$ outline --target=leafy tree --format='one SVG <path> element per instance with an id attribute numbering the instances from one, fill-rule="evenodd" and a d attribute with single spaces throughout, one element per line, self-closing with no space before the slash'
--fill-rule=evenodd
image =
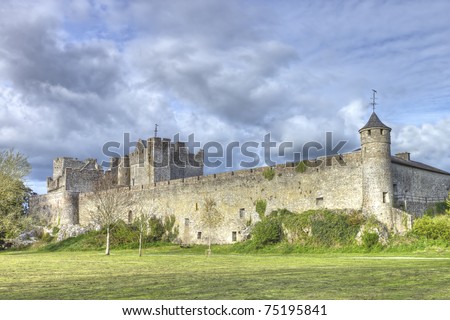
<path id="1" fill-rule="evenodd" d="M 92 222 L 106 228 L 106 247 L 105 254 L 110 255 L 110 235 L 112 230 L 119 221 L 130 204 L 130 200 L 125 193 L 116 188 L 112 187 L 113 183 L 111 176 L 106 176 L 97 182 L 93 196 L 93 198 L 96 209 L 90 212 Z"/>
<path id="2" fill-rule="evenodd" d="M 24 183 L 24 178 L 30 173 L 31 167 L 24 155 L 11 149 L 7 150 L 0 150 L 0 237 L 13 237 L 19 232 L 26 228 L 29 224 L 30 219 L 25 216 L 27 207 L 26 201 L 31 191 Z"/>
<path id="3" fill-rule="evenodd" d="M 200 219 L 203 226 L 207 228 L 208 232 L 208 250 L 207 252 L 209 256 L 211 253 L 211 240 L 213 236 L 213 230 L 218 227 L 225 217 L 217 210 L 217 205 L 215 201 L 211 198 L 205 198 L 204 201 L 203 210 L 202 210 Z"/>
<path id="4" fill-rule="evenodd" d="M 0 150 L 0 172 L 6 176 L 7 176 L 14 180 L 18 180 L 22 181 L 31 171 L 31 167 L 26 157 L 20 153 L 16 152 L 12 149 L 7 150 Z"/>

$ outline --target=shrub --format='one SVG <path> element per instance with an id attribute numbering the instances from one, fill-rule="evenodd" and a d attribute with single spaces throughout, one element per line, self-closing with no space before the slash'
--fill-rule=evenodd
<path id="1" fill-rule="evenodd" d="M 164 235 L 162 239 L 163 241 L 170 242 L 174 241 L 177 237 L 179 233 L 179 228 L 174 226 L 176 221 L 175 215 L 165 216 L 163 225 L 164 227 Z"/>
<path id="2" fill-rule="evenodd" d="M 111 229 L 111 246 L 119 246 L 136 242 L 138 238 L 138 230 L 136 226 L 127 224 L 123 220 L 119 220 L 116 224 L 114 228 Z M 104 227 L 101 231 L 105 232 Z"/>
<path id="3" fill-rule="evenodd" d="M 371 249 L 377 245 L 379 241 L 379 235 L 375 232 L 364 232 L 362 235 L 362 243 L 365 248 L 370 249 Z"/>
<path id="4" fill-rule="evenodd" d="M 433 216 L 445 214 L 448 209 L 447 203 L 445 202 L 440 202 L 433 204 L 425 210 L 424 215 L 429 216 Z"/>
<path id="5" fill-rule="evenodd" d="M 163 237 L 165 233 L 165 229 L 163 224 L 161 220 L 155 217 L 151 217 L 148 222 L 149 230 L 147 238 L 148 241 L 160 241 Z"/>
<path id="6" fill-rule="evenodd" d="M 275 174 L 275 170 L 271 167 L 268 167 L 264 169 L 262 173 L 265 179 L 269 180 L 270 181 L 274 178 Z"/>
<path id="7" fill-rule="evenodd" d="M 268 218 L 263 220 L 255 224 L 252 234 L 253 241 L 258 247 L 266 245 L 280 242 L 282 238 L 282 229 L 280 221 L 278 219 L 271 217 L 273 218 Z"/>
<path id="8" fill-rule="evenodd" d="M 449 192 L 449 196 L 446 201 L 446 205 L 447 209 L 446 208 L 446 213 L 450 215 L 450 194 Z"/>
<path id="9" fill-rule="evenodd" d="M 419 236 L 429 239 L 439 240 L 450 241 L 450 216 L 447 215 L 443 216 L 438 216 L 434 217 L 426 216 L 415 220 L 413 227 L 413 233 Z"/>
<path id="10" fill-rule="evenodd" d="M 255 209 L 259 216 L 262 221 L 264 219 L 267 206 L 267 202 L 264 200 L 257 200 L 255 205 Z"/>
<path id="11" fill-rule="evenodd" d="M 325 246 L 325 247 L 350 245 L 354 244 L 356 235 L 360 229 L 365 220 L 360 212 L 343 213 L 338 211 L 320 210 L 312 210 L 297 214 L 285 209 L 279 209 L 272 212 L 261 221 L 261 223 L 256 224 L 252 232 L 252 238 L 259 247 L 267 244 L 271 244 L 286 240 L 291 243 L 296 243 L 316 247 Z"/>
<path id="12" fill-rule="evenodd" d="M 290 214 L 285 214 L 283 217 L 283 228 L 286 234 L 286 239 L 291 242 L 303 243 L 308 240 L 311 227 L 311 216 L 314 214 L 311 210 L 310 212 L 306 212 L 299 214 L 292 213 Z"/>
<path id="13" fill-rule="evenodd" d="M 295 171 L 299 173 L 303 173 L 307 170 L 307 166 L 305 162 L 305 161 L 301 161 L 295 168 Z"/>
<path id="14" fill-rule="evenodd" d="M 359 230 L 360 225 L 355 224 L 348 214 L 345 214 L 324 210 L 318 212 L 311 217 L 311 240 L 314 244 L 323 246 L 342 245 L 353 243 L 355 237 Z"/>

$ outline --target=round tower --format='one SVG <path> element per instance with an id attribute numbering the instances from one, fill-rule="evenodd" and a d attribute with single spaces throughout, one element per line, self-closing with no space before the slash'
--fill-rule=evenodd
<path id="1" fill-rule="evenodd" d="M 367 124 L 359 130 L 361 142 L 362 168 L 362 183 L 363 199 L 362 208 L 364 214 L 373 214 L 381 221 L 385 223 L 389 226 L 392 226 L 391 210 L 393 203 L 393 189 L 391 169 L 391 155 L 390 146 L 391 142 L 390 135 L 391 129 L 381 122 L 375 112 L 373 112 Z"/>

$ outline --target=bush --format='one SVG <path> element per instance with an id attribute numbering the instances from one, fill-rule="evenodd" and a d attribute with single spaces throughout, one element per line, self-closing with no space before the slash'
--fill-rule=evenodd
<path id="1" fill-rule="evenodd" d="M 447 203 L 445 202 L 439 202 L 432 205 L 425 210 L 424 215 L 429 216 L 433 216 L 445 214 L 448 209 Z"/>
<path id="2" fill-rule="evenodd" d="M 424 237 L 428 239 L 439 240 L 450 241 L 450 216 L 444 215 L 434 217 L 426 216 L 415 220 L 413 226 L 413 233 L 421 237 Z"/>
<path id="3" fill-rule="evenodd" d="M 176 221 L 175 215 L 165 216 L 163 225 L 164 229 L 164 234 L 162 238 L 163 241 L 167 242 L 171 242 L 175 240 L 178 236 L 179 232 L 179 228 L 174 226 Z"/>
<path id="4" fill-rule="evenodd" d="M 264 169 L 262 175 L 263 173 L 264 178 L 270 181 L 274 178 L 275 174 L 275 170 L 271 167 L 268 167 Z"/>
<path id="5" fill-rule="evenodd" d="M 267 218 L 255 224 L 252 234 L 253 241 L 257 247 L 280 242 L 282 238 L 282 229 L 281 224 L 279 220 L 275 218 Z"/>
<path id="6" fill-rule="evenodd" d="M 305 161 L 301 161 L 295 168 L 295 171 L 299 173 L 303 173 L 307 170 L 307 166 L 305 162 Z"/>
<path id="7" fill-rule="evenodd" d="M 264 200 L 257 200 L 255 205 L 255 209 L 259 216 L 262 221 L 265 217 L 265 214 L 267 206 L 267 202 Z"/>
<path id="8" fill-rule="evenodd" d="M 379 241 L 379 236 L 377 233 L 373 232 L 364 232 L 362 235 L 362 243 L 365 248 L 370 249 L 371 249 L 377 245 Z"/>
<path id="9" fill-rule="evenodd" d="M 316 213 L 313 211 L 308 211 L 300 214 L 290 213 L 290 214 L 285 211 L 283 217 L 283 228 L 285 232 L 285 237 L 289 242 L 294 243 L 303 243 L 307 242 L 310 236 L 311 226 L 311 217 Z"/>
<path id="10" fill-rule="evenodd" d="M 163 237 L 165 233 L 165 229 L 163 224 L 161 220 L 155 217 L 151 217 L 149 220 L 148 224 L 149 228 L 149 232 L 147 237 L 147 241 L 160 241 Z"/>
<path id="11" fill-rule="evenodd" d="M 324 210 L 318 212 L 311 217 L 311 241 L 316 245 L 323 246 L 344 245 L 353 243 L 361 225 L 353 224 L 355 219 L 350 215 Z"/>
<path id="12" fill-rule="evenodd" d="M 286 240 L 291 243 L 298 243 L 304 245 L 309 245 L 314 247 L 323 246 L 327 247 L 336 246 L 350 245 L 355 243 L 355 238 L 361 226 L 365 221 L 360 212 L 353 212 L 349 214 L 340 212 L 325 210 L 312 210 L 297 214 L 285 209 L 280 209 L 272 212 L 267 216 L 261 222 L 256 224 L 252 232 L 252 238 L 258 246 L 262 246 L 279 242 L 282 240 Z"/>
<path id="13" fill-rule="evenodd" d="M 127 224 L 121 219 L 111 230 L 111 247 L 114 247 L 126 245 L 136 242 L 138 238 L 138 230 L 136 226 Z M 102 233 L 106 233 L 106 231 L 103 227 Z M 104 243 L 104 238 L 103 241 Z"/>

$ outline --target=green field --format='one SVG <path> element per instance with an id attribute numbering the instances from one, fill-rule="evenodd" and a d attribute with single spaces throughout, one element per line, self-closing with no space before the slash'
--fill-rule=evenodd
<path id="1" fill-rule="evenodd" d="M 280 255 L 258 254 L 217 254 L 207 257 L 194 250 L 185 249 L 182 253 L 169 249 L 148 249 L 140 259 L 135 250 L 116 250 L 108 257 L 97 251 L 79 252 L 56 252 L 48 253 L 33 251 L 4 252 L 0 254 L 0 299 L 211 299 L 450 299 L 450 257 L 436 255 L 382 256 L 358 254 L 296 254 Z"/>

